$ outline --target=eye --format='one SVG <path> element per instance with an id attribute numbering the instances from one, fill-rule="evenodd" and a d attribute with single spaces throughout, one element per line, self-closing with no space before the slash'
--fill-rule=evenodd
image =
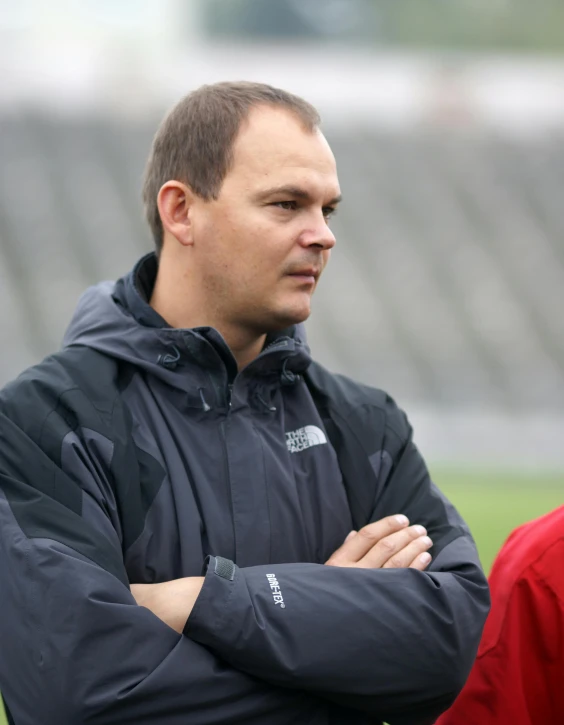
<path id="1" fill-rule="evenodd" d="M 328 220 L 332 217 L 337 213 L 337 211 L 336 207 L 327 206 L 322 209 L 325 219 Z"/>
<path id="2" fill-rule="evenodd" d="M 273 205 L 284 210 L 293 210 L 297 209 L 297 202 L 293 200 L 287 200 L 289 201 L 284 201 L 274 202 Z"/>

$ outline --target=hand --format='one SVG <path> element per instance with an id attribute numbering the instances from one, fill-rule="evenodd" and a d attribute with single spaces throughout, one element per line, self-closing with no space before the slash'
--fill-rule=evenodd
<path id="1" fill-rule="evenodd" d="M 336 550 L 326 563 L 331 566 L 369 568 L 411 568 L 422 570 L 426 568 L 431 560 L 431 556 L 425 551 L 432 546 L 432 542 L 423 526 L 415 525 L 410 527 L 407 517 L 400 515 L 388 517 L 367 525 L 357 532 L 351 531 L 342 546 Z"/>
<path id="2" fill-rule="evenodd" d="M 204 577 L 187 577 L 166 582 L 154 584 L 134 584 L 130 586 L 131 592 L 139 606 L 144 606 L 174 630 L 181 634 L 203 585 Z"/>

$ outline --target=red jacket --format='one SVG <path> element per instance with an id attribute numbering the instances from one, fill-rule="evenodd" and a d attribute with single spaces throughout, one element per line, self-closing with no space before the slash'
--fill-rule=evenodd
<path id="1" fill-rule="evenodd" d="M 465 687 L 451 708 L 437 721 L 436 725 L 541 725 L 564 723 L 564 505 L 554 511 L 515 530 L 502 548 L 494 564 L 490 578 L 492 605 L 485 627 L 475 664 Z"/>

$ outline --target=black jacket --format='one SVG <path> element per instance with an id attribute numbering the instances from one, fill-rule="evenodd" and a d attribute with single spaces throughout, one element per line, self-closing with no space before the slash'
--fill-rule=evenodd
<path id="1" fill-rule="evenodd" d="M 61 351 L 26 372 L 0 394 L 0 686 L 17 725 L 206 725 L 225 723 L 429 723 L 454 700 L 472 665 L 489 604 L 487 585 L 468 528 L 430 479 L 405 416 L 387 394 L 332 374 L 311 361 L 300 325 L 270 338 L 261 355 L 241 372 L 221 336 L 212 328 L 170 329 L 146 301 L 157 267 L 151 255 L 118 284 L 104 283 L 87 292 L 80 303 Z M 348 569 L 322 565 L 352 529 L 396 512 L 426 526 L 434 542 L 428 571 Z M 200 574 L 206 571 L 203 589 L 181 636 L 133 600 L 128 583 L 151 583 Z"/>

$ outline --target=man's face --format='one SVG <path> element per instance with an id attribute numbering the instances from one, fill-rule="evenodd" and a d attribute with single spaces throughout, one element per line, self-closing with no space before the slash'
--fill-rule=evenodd
<path id="1" fill-rule="evenodd" d="M 268 107 L 252 109 L 235 142 L 232 167 L 224 179 L 218 199 L 207 202 L 197 198 L 192 211 L 194 258 L 206 301 L 215 316 L 231 324 L 242 325 L 259 333 L 277 330 L 304 320 L 310 315 L 311 297 L 336 241 L 327 223 L 338 202 L 340 195 L 335 159 L 321 131 L 307 132 L 292 113 Z"/>

